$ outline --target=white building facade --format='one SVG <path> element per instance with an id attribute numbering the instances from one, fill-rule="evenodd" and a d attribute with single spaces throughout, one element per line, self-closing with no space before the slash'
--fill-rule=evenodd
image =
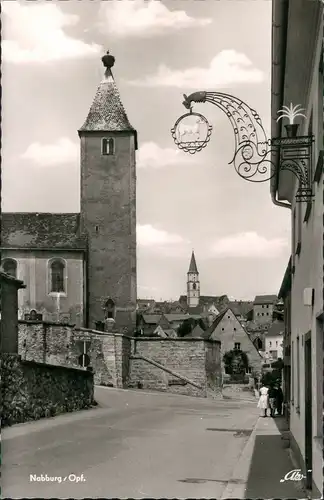
<path id="1" fill-rule="evenodd" d="M 276 361 L 280 358 L 283 359 L 283 330 L 282 333 L 277 335 L 272 335 L 267 333 L 265 336 L 265 350 L 263 356 L 266 363 L 271 363 Z"/>
<path id="2" fill-rule="evenodd" d="M 323 256 L 323 227 L 324 219 L 323 204 L 324 200 L 323 185 L 323 3 L 319 1 L 297 0 L 273 0 L 272 39 L 272 127 L 271 134 L 273 138 L 286 136 L 282 121 L 277 122 L 278 112 L 283 106 L 300 105 L 306 118 L 299 117 L 294 121 L 299 124 L 299 136 L 314 136 L 312 158 L 307 171 L 314 195 L 312 202 L 296 202 L 295 196 L 300 182 L 291 172 L 283 171 L 273 177 L 271 185 L 271 192 L 273 203 L 291 212 L 291 280 L 290 303 L 291 338 L 290 353 L 290 421 L 291 447 L 306 477 L 306 485 L 312 492 L 313 498 L 320 498 L 323 486 L 323 322 L 324 315 Z"/>

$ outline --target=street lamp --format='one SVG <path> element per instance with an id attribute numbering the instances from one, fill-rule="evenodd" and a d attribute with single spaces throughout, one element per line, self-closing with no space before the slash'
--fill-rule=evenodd
<path id="1" fill-rule="evenodd" d="M 171 130 L 172 137 L 178 148 L 190 154 L 195 154 L 205 148 L 210 140 L 212 128 L 207 119 L 201 114 L 193 111 L 193 103 L 210 103 L 216 106 L 226 114 L 233 128 L 235 140 L 235 150 L 233 158 L 229 164 L 233 164 L 238 175 L 249 182 L 266 182 L 276 175 L 277 169 L 290 171 L 297 177 L 299 184 L 296 195 L 296 202 L 311 202 L 313 197 L 313 192 L 309 173 L 312 159 L 312 145 L 314 141 L 313 135 L 307 136 L 297 136 L 298 126 L 293 120 L 298 116 L 306 117 L 301 113 L 302 109 L 299 105 L 290 107 L 284 106 L 277 121 L 284 118 L 289 118 L 289 125 L 286 125 L 287 137 L 268 139 L 265 132 L 261 119 L 257 112 L 240 99 L 229 94 L 214 92 L 198 91 L 188 96 L 184 94 L 183 104 L 188 112 L 180 117 Z"/>

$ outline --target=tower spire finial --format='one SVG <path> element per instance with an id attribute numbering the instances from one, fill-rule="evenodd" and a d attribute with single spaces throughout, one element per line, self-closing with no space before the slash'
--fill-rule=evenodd
<path id="1" fill-rule="evenodd" d="M 107 52 L 101 59 L 104 66 L 107 70 L 112 68 L 114 65 L 115 61 L 115 57 L 111 55 L 110 54 L 109 49 Z"/>

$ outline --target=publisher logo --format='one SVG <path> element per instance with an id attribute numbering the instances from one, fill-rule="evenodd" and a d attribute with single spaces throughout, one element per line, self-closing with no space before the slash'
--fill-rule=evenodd
<path id="1" fill-rule="evenodd" d="M 291 481 L 300 481 L 306 477 L 301 471 L 301 469 L 295 469 L 290 471 L 283 477 L 285 478 L 280 479 L 280 482 Z M 308 472 L 311 472 L 311 470 L 308 470 Z"/>

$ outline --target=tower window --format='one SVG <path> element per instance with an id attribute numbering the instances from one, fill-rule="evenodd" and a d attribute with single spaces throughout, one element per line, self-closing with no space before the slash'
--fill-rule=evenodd
<path id="1" fill-rule="evenodd" d="M 50 268 L 51 288 L 51 292 L 55 292 L 57 293 L 64 292 L 65 290 L 64 283 L 65 265 L 63 261 L 59 259 L 56 259 L 51 262 Z"/>
<path id="2" fill-rule="evenodd" d="M 108 299 L 106 302 L 104 307 L 105 311 L 105 318 L 108 319 L 112 318 L 113 320 L 115 317 L 115 304 L 113 300 L 112 299 Z"/>
<path id="3" fill-rule="evenodd" d="M 113 155 L 114 153 L 114 139 L 112 138 L 103 138 L 102 141 L 102 154 L 105 155 Z"/>
<path id="4" fill-rule="evenodd" d="M 13 259 L 8 258 L 3 261 L 3 268 L 4 272 L 16 278 L 17 276 L 17 261 Z"/>
<path id="5" fill-rule="evenodd" d="M 195 291 L 197 287 L 196 283 L 193 283 L 193 288 Z"/>
<path id="6" fill-rule="evenodd" d="M 234 346 L 235 351 L 236 350 L 240 350 L 241 344 L 239 343 L 235 343 Z"/>

